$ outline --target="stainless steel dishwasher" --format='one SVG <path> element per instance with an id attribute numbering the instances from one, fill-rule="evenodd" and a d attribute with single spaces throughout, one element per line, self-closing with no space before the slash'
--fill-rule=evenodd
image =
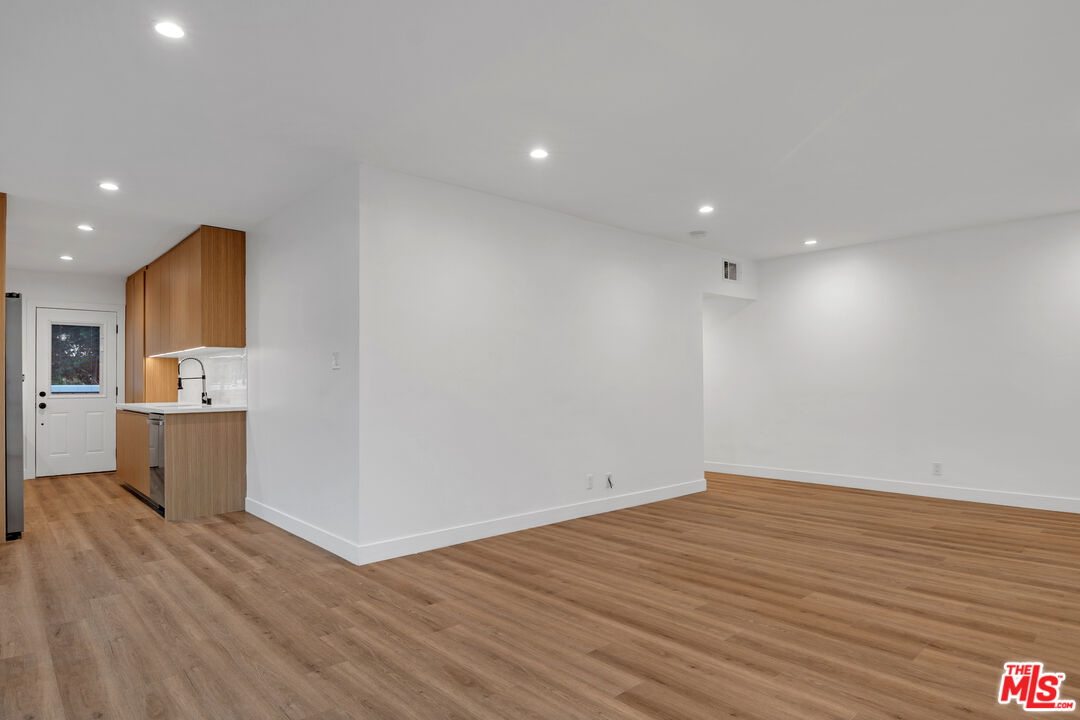
<path id="1" fill-rule="evenodd" d="M 159 513 L 163 512 L 165 503 L 166 464 L 165 459 L 165 420 L 163 414 L 151 413 L 148 415 L 149 435 L 149 498 L 157 507 Z"/>

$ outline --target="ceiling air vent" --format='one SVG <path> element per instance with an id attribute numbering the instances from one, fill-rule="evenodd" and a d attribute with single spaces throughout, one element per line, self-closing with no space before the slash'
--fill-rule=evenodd
<path id="1" fill-rule="evenodd" d="M 737 263 L 725 260 L 724 263 L 724 279 L 728 280 L 737 281 L 738 279 Z"/>

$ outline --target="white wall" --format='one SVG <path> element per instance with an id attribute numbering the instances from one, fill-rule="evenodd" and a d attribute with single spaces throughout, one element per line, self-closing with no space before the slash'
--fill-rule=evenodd
<path id="1" fill-rule="evenodd" d="M 361 353 L 367 379 L 361 394 L 361 543 L 369 559 L 419 549 L 702 489 L 701 303 L 703 289 L 722 286 L 720 256 L 444 184 L 368 168 L 363 171 L 361 193 L 367 203 L 362 225 L 363 259 Z M 615 473 L 615 489 L 603 487 L 607 472 Z M 594 489 L 585 488 L 588 473 L 595 474 Z"/>
<path id="2" fill-rule="evenodd" d="M 703 291 L 753 296 L 754 268 L 745 262 L 741 283 L 723 281 L 721 255 L 587 222 L 498 197 L 372 168 L 361 168 L 358 183 L 337 180 L 249 235 L 249 495 L 249 510 L 354 561 L 365 562 L 701 490 L 703 441 L 701 305 Z M 341 405 L 307 413 L 313 393 L 276 389 L 307 373 L 319 384 L 340 377 Z M 345 253 L 349 191 L 356 197 L 358 256 Z M 311 483 L 332 487 L 338 508 L 315 507 L 305 495 Z M 358 426 L 346 442 L 329 423 L 343 417 L 350 401 L 358 414 Z M 352 467 L 354 533 L 337 513 L 351 495 L 346 479 Z M 343 371 L 326 370 L 331 350 L 342 350 Z M 291 453 L 318 467 L 314 473 L 292 465 Z M 348 293 L 355 293 L 354 325 L 348 329 Z M 343 275 L 335 284 L 322 275 L 330 265 Z M 340 219 L 340 234 L 326 230 L 327 217 Z M 614 472 L 615 489 L 604 488 L 603 475 Z M 334 319 L 322 331 L 312 331 L 329 315 Z M 588 473 L 595 475 L 593 490 L 585 488 Z"/>
<path id="3" fill-rule="evenodd" d="M 351 553 L 357 535 L 359 378 L 357 368 L 359 294 L 358 243 L 359 206 L 357 173 L 352 169 L 308 194 L 247 234 L 248 456 L 248 509 L 339 554 Z M 341 370 L 331 370 L 330 357 L 339 352 Z"/>
<path id="4" fill-rule="evenodd" d="M 121 276 L 106 276 L 77 273 L 51 273 L 10 268 L 6 270 L 6 292 L 17 292 L 23 294 L 23 370 L 25 376 L 23 398 L 24 475 L 28 479 L 35 476 L 35 423 L 36 389 L 35 354 L 36 315 L 38 307 L 51 307 L 115 311 L 120 329 L 116 345 L 116 383 L 123 393 L 124 381 L 124 337 L 125 278 Z"/>
<path id="5" fill-rule="evenodd" d="M 708 302 L 705 319 L 707 468 L 720 471 L 1080 512 L 1080 445 L 1075 440 L 1080 401 L 1080 215 L 1067 215 L 794 256 L 759 264 L 759 299 L 750 303 L 722 300 Z M 943 463 L 941 477 L 931 473 L 934 462 Z"/>
<path id="6" fill-rule="evenodd" d="M 59 303 L 64 307 L 71 303 L 124 306 L 126 301 L 125 292 L 125 276 L 97 275 L 63 272 L 52 273 L 19 269 L 8 267 L 6 279 L 6 292 L 19 292 L 24 294 L 24 302 L 28 297 L 36 301 Z"/>

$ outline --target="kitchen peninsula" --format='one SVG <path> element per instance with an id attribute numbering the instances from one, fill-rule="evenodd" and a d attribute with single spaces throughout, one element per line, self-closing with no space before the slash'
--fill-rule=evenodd
<path id="1" fill-rule="evenodd" d="M 246 493 L 246 413 L 244 407 L 172 403 L 122 403 L 117 405 L 117 479 L 129 490 L 169 520 L 191 519 L 212 514 L 243 510 Z"/>
<path id="2" fill-rule="evenodd" d="M 246 457 L 245 266 L 245 234 L 241 231 L 203 225 L 148 265 L 135 271 L 127 280 L 126 397 L 130 402 L 116 404 L 117 478 L 121 484 L 168 520 L 192 519 L 213 514 L 243 510 L 246 494 Z"/>

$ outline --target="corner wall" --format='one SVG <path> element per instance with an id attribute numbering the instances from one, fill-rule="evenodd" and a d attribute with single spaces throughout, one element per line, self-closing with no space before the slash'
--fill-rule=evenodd
<path id="1" fill-rule="evenodd" d="M 400 174 L 365 167 L 361 175 L 366 208 L 362 222 L 361 355 L 368 382 L 361 384 L 361 557 L 373 560 L 703 490 L 701 305 L 703 289 L 722 286 L 722 256 L 596 224 L 494 196 Z M 614 474 L 614 488 L 606 488 L 606 473 Z"/>
<path id="2" fill-rule="evenodd" d="M 703 292 L 754 295 L 754 265 L 743 263 L 738 284 L 722 280 L 722 255 L 595 224 L 510 200 L 366 166 L 325 186 L 248 234 L 249 510 L 354 562 L 367 562 L 703 490 L 702 363 L 701 309 Z M 341 371 L 329 371 L 330 352 L 341 350 Z M 608 472 L 614 473 L 614 488 L 604 487 Z"/>
<path id="3" fill-rule="evenodd" d="M 719 300 L 707 303 L 705 318 L 706 467 L 719 471 L 1080 513 L 1080 445 L 1076 441 L 1076 413 L 1080 403 L 1080 215 L 1071 214 L 800 255 L 759 263 L 759 297 L 753 304 Z M 941 476 L 933 475 L 933 463 L 941 463 Z"/>
<path id="4" fill-rule="evenodd" d="M 357 363 L 359 295 L 358 236 L 358 179 L 354 169 L 321 185 L 248 233 L 246 250 L 248 407 L 248 489 L 247 510 L 340 555 L 351 558 L 357 537 L 359 378 Z M 332 353 L 338 353 L 340 370 L 331 369 Z"/>

